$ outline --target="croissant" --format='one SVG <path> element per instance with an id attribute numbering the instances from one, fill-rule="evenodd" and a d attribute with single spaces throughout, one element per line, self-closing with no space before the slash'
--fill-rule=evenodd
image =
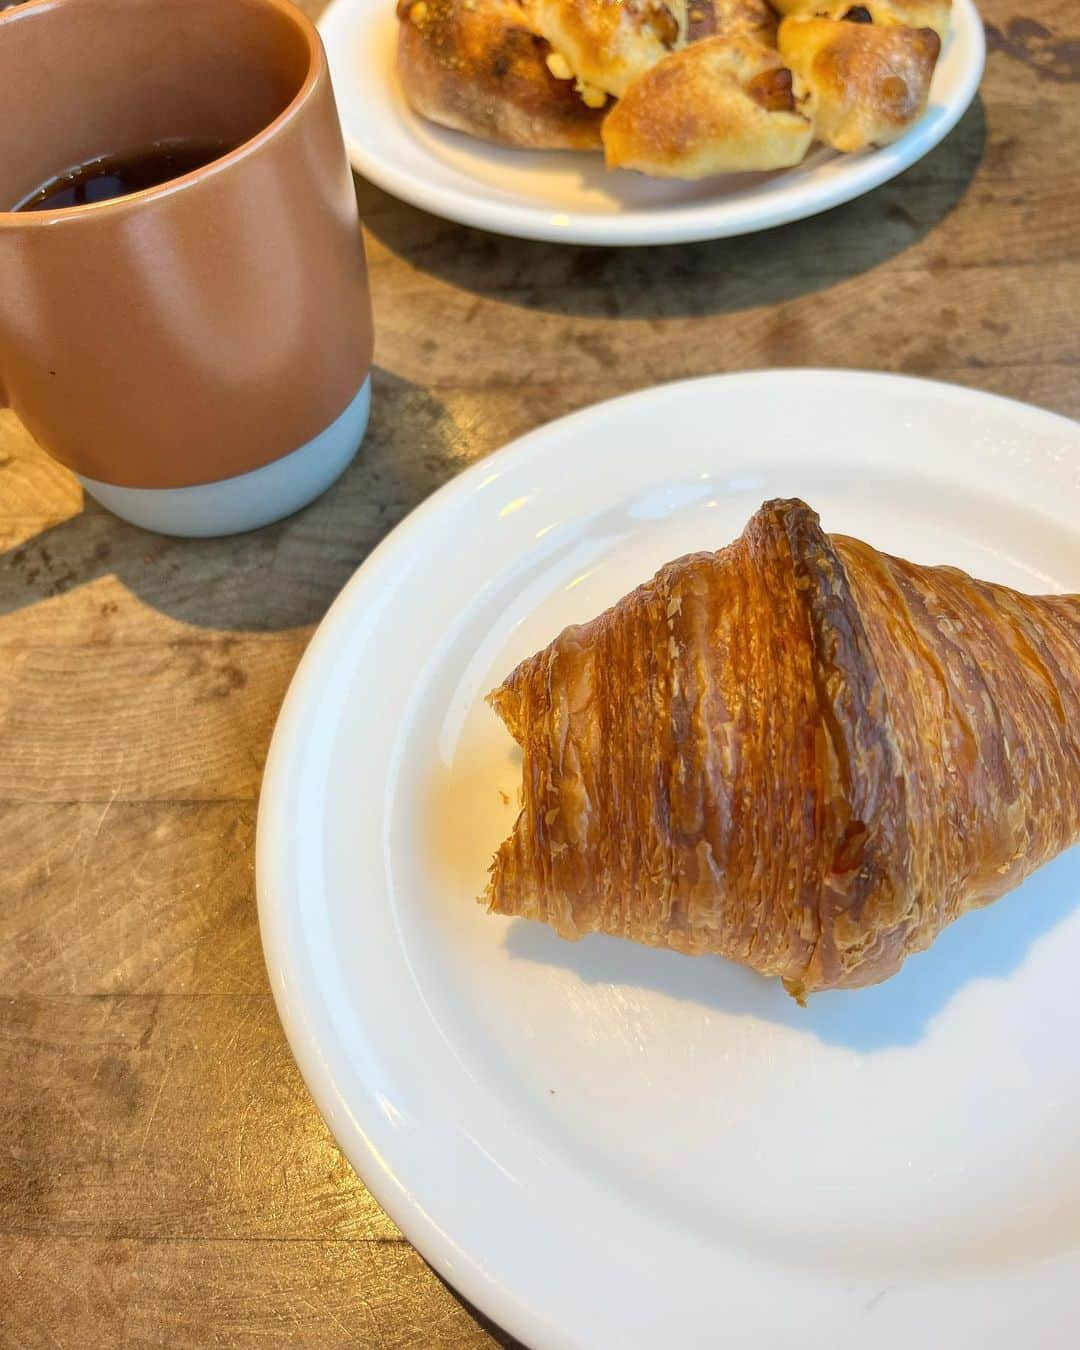
<path id="1" fill-rule="evenodd" d="M 811 991 L 862 986 L 886 979 L 962 913 L 993 901 L 1080 838 L 1080 596 L 1029 597 L 947 567 L 925 567 L 888 556 L 853 538 L 823 533 L 816 513 L 798 499 L 765 503 L 736 542 L 717 552 L 682 557 L 588 624 L 568 628 L 546 648 L 520 664 L 488 698 L 523 751 L 522 810 L 495 857 L 485 898 L 492 912 L 545 921 L 570 940 L 596 930 L 691 954 L 716 953 L 778 978 L 800 1002 Z"/>

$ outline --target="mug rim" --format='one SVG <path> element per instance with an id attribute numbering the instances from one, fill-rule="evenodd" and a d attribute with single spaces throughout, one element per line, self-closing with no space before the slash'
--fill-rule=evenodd
<path id="1" fill-rule="evenodd" d="M 315 25 L 300 8 L 289 0 L 245 0 L 249 3 L 279 13 L 302 34 L 308 49 L 308 66 L 301 85 L 289 102 L 275 117 L 251 137 L 205 165 L 159 184 L 103 201 L 36 211 L 15 211 L 0 209 L 0 229 L 55 228 L 60 225 L 127 211 L 193 186 L 223 171 L 253 154 L 294 120 L 323 78 L 328 78 L 325 50 Z M 46 9 L 60 9 L 84 0 L 29 0 L 0 15 L 0 27 Z M 220 5 L 234 0 L 217 0 Z M 183 4 L 183 0 L 170 0 L 175 4 Z"/>

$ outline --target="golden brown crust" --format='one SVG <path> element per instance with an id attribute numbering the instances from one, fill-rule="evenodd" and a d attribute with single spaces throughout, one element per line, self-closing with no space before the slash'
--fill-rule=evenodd
<path id="1" fill-rule="evenodd" d="M 656 62 L 686 41 L 686 0 L 565 0 L 518 0 L 523 23 L 548 41 L 555 52 L 560 53 L 581 85 L 619 97 Z"/>
<path id="2" fill-rule="evenodd" d="M 775 44 L 776 16 L 766 0 L 502 0 L 517 5 L 523 24 L 545 37 L 566 62 L 579 82 L 620 98 L 640 78 L 667 55 L 705 37 L 756 38 L 770 46 Z"/>
<path id="3" fill-rule="evenodd" d="M 883 4 L 876 0 L 871 0 L 870 8 L 876 22 L 882 23 L 886 22 L 917 29 L 922 28 L 932 28 L 943 44 L 951 27 L 952 0 L 888 0 Z"/>
<path id="4" fill-rule="evenodd" d="M 780 16 L 825 17 L 835 20 L 869 23 L 880 26 L 928 27 L 934 30 L 944 43 L 951 24 L 952 0 L 772 0 L 773 6 Z"/>
<path id="5" fill-rule="evenodd" d="M 883 26 L 822 18 L 785 18 L 778 29 L 778 46 L 785 63 L 798 75 L 810 94 L 817 138 L 836 149 L 851 152 L 873 145 L 885 145 L 897 139 L 924 112 L 941 44 L 937 34 L 930 28 L 913 29 L 901 26 Z"/>
<path id="6" fill-rule="evenodd" d="M 838 150 L 851 151 L 894 141 L 924 110 L 941 43 L 948 27 L 952 0 L 869 0 L 866 5 L 833 0 L 751 0 L 399 0 L 399 72 L 407 100 L 423 117 L 486 139 L 525 148 L 597 149 L 603 138 L 608 163 L 664 177 L 697 178 L 720 173 L 789 167 L 801 161 L 812 138 L 804 136 L 808 118 L 817 137 Z M 750 52 L 761 68 L 757 85 L 745 74 Z M 790 86 L 783 88 L 777 66 L 794 72 Z M 777 29 L 776 10 L 788 15 Z"/>
<path id="7" fill-rule="evenodd" d="M 665 58 L 632 85 L 604 122 L 603 139 L 608 166 L 634 169 L 659 177 L 700 178 L 711 174 L 786 168 L 803 160 L 813 136 L 813 123 L 798 110 L 790 72 L 783 65 L 776 51 L 753 39 L 714 37 L 703 39 Z"/>
<path id="8" fill-rule="evenodd" d="M 776 11 L 765 0 L 687 0 L 687 41 L 692 42 L 711 36 L 738 38 L 754 38 L 768 46 L 775 46 L 777 23 Z"/>
<path id="9" fill-rule="evenodd" d="M 424 0 L 399 0 L 398 70 L 406 98 L 415 111 L 435 122 L 496 142 L 528 148 L 557 149 L 598 149 L 603 116 L 612 106 L 606 95 L 618 92 L 674 48 L 706 36 L 753 37 L 774 46 L 777 16 L 765 0 L 664 0 L 632 0 L 626 5 L 584 0 Z"/>
<path id="10" fill-rule="evenodd" d="M 570 629 L 515 670 L 490 699 L 523 749 L 523 812 L 493 863 L 487 898 L 493 911 L 546 920 L 567 938 L 598 930 L 692 953 L 716 952 L 783 979 L 793 994 L 879 982 L 965 910 L 993 900 L 1080 837 L 1080 597 L 1027 597 L 947 568 L 924 568 L 885 555 L 854 539 L 827 536 L 803 502 L 768 502 L 728 549 L 679 559 L 591 623 Z"/>
<path id="11" fill-rule="evenodd" d="M 527 148 L 591 150 L 600 148 L 602 111 L 587 107 L 569 82 L 555 78 L 546 62 L 551 49 L 543 39 L 508 23 L 500 10 L 463 0 L 401 0 L 399 7 L 398 71 L 407 100 L 416 112 L 435 122 L 491 141 Z"/>

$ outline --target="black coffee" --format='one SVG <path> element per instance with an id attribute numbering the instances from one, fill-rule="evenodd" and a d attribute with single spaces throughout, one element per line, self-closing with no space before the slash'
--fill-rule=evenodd
<path id="1" fill-rule="evenodd" d="M 78 206 L 110 200 L 162 184 L 200 168 L 227 153 L 232 147 L 224 143 L 186 140 L 170 140 L 157 142 L 128 154 L 101 156 L 50 178 L 12 207 L 12 211 L 36 211 Z"/>

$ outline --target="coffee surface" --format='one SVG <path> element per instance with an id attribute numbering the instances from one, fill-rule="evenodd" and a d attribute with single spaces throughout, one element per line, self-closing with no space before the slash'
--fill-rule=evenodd
<path id="1" fill-rule="evenodd" d="M 101 155 L 83 164 L 51 176 L 10 208 L 14 211 L 37 211 L 79 206 L 115 199 L 162 184 L 198 169 L 227 153 L 232 147 L 224 143 L 177 139 L 155 143 L 124 154 Z"/>

